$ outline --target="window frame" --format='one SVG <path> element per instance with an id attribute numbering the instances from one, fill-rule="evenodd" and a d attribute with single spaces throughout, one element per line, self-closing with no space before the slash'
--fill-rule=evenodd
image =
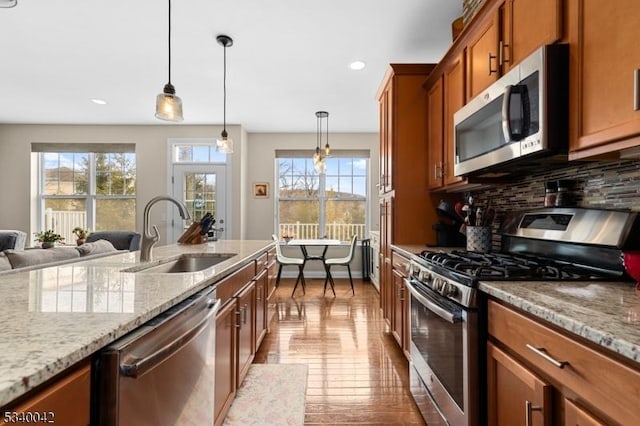
<path id="1" fill-rule="evenodd" d="M 85 204 L 86 216 L 86 227 L 93 230 L 96 230 L 96 205 L 99 200 L 130 200 L 137 201 L 137 157 L 135 151 L 127 149 L 118 149 L 108 150 L 105 146 L 101 146 L 97 149 L 87 149 L 88 145 L 81 145 L 73 149 L 73 146 L 67 146 L 62 149 L 52 149 L 40 149 L 32 152 L 37 155 L 38 175 L 37 195 L 38 205 L 38 214 L 37 225 L 39 230 L 44 230 L 45 226 L 46 201 L 58 199 L 65 200 L 83 200 Z M 87 155 L 89 167 L 87 179 L 87 194 L 80 194 L 50 195 L 45 194 L 45 154 L 78 154 Z M 98 154 L 130 154 L 134 156 L 135 163 L 134 194 L 126 194 L 106 195 L 97 193 L 97 185 L 96 160 Z M 134 228 L 137 221 L 136 216 L 136 211 L 133 212 L 134 222 Z"/>
<path id="2" fill-rule="evenodd" d="M 275 212 L 274 219 L 274 228 L 276 233 L 280 233 L 280 201 L 315 201 L 319 202 L 318 221 L 318 232 L 326 231 L 327 224 L 326 209 L 327 203 L 333 201 L 362 201 L 357 195 L 350 197 L 331 197 L 327 195 L 327 175 L 334 176 L 339 180 L 347 176 L 353 181 L 355 177 L 362 177 L 355 174 L 353 166 L 349 174 L 341 174 L 338 165 L 338 174 L 327 173 L 318 174 L 314 169 L 312 162 L 312 152 L 307 150 L 298 151 L 276 151 L 275 162 L 274 166 L 276 187 L 274 191 Z M 281 183 L 280 163 L 282 159 L 290 160 L 305 159 L 305 176 L 318 176 L 316 196 L 300 197 L 280 197 Z M 365 160 L 364 189 L 364 201 L 365 210 L 364 235 L 370 227 L 371 201 L 370 181 L 371 177 L 371 160 L 369 151 L 361 150 L 333 150 L 330 159 L 349 159 L 353 161 Z M 294 170 L 291 175 L 294 176 Z"/>

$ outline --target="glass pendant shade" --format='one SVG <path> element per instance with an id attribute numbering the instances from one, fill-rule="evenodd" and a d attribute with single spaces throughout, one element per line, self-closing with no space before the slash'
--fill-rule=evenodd
<path id="1" fill-rule="evenodd" d="M 234 141 L 229 137 L 225 129 L 222 133 L 221 138 L 216 140 L 217 150 L 222 153 L 229 154 L 233 153 L 234 149 Z"/>
<path id="2" fill-rule="evenodd" d="M 174 122 L 179 122 L 183 121 L 183 117 L 182 100 L 175 94 L 175 90 L 169 82 L 165 87 L 163 93 L 158 94 L 156 100 L 156 110 L 155 117 L 162 120 Z"/>
<path id="3" fill-rule="evenodd" d="M 330 155 L 330 147 L 328 141 L 328 117 L 329 113 L 325 111 L 319 111 L 315 113 L 317 120 L 317 144 L 313 158 L 314 169 L 318 174 L 322 174 L 326 172 L 325 157 Z M 322 123 L 323 119 L 326 119 L 326 132 L 323 137 Z M 323 139 L 326 141 L 324 145 L 324 149 L 322 151 L 321 148 Z"/>

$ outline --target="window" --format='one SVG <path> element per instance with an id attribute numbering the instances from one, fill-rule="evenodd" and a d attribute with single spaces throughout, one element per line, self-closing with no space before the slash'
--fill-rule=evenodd
<path id="1" fill-rule="evenodd" d="M 365 233 L 368 215 L 368 174 L 369 154 L 364 151 L 341 151 L 334 150 L 331 157 L 326 158 L 326 174 L 317 174 L 314 169 L 311 152 L 276 152 L 278 175 L 277 202 L 277 228 L 280 236 L 288 235 L 298 238 L 315 238 L 324 237 L 347 241 L 355 234 L 361 239 L 365 237 Z"/>
<path id="2" fill-rule="evenodd" d="M 135 230 L 136 188 L 136 159 L 133 146 L 127 145 L 97 145 L 33 144 L 32 151 L 38 152 L 39 170 L 40 229 L 52 229 L 63 236 L 66 242 L 71 244 L 76 240 L 71 231 L 77 226 L 94 230 Z"/>

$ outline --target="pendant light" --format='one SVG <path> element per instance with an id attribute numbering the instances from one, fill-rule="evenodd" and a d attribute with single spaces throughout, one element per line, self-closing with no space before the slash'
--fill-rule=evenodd
<path id="1" fill-rule="evenodd" d="M 223 65 L 224 63 L 223 80 L 223 129 L 221 133 L 221 138 L 217 140 L 217 148 L 219 152 L 229 154 L 234 152 L 233 140 L 229 138 L 226 129 L 226 48 L 233 46 L 233 41 L 228 35 L 218 35 L 216 39 L 218 43 L 222 45 L 224 49 L 224 58 Z"/>
<path id="2" fill-rule="evenodd" d="M 325 161 L 325 157 L 330 154 L 330 148 L 328 140 L 328 119 L 329 113 L 325 111 L 317 111 L 315 114 L 317 118 L 317 140 L 315 152 L 313 158 L 314 167 L 317 173 L 321 174 L 325 173 L 326 168 Z M 321 150 L 323 140 L 322 131 L 322 125 L 323 119 L 326 119 L 326 130 L 324 150 L 324 156 Z"/>
<path id="3" fill-rule="evenodd" d="M 168 0 L 168 82 L 164 87 L 163 92 L 157 95 L 156 102 L 156 110 L 155 117 L 161 120 L 175 122 L 179 122 L 183 121 L 182 101 L 175 93 L 175 89 L 171 82 L 171 0 Z"/>
<path id="4" fill-rule="evenodd" d="M 16 6 L 17 4 L 17 0 L 0 0 L 0 8 L 11 8 Z"/>

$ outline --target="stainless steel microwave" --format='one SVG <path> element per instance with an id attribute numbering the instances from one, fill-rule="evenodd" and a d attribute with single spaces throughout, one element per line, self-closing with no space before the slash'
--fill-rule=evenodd
<path id="1" fill-rule="evenodd" d="M 518 170 L 526 170 L 526 164 L 538 164 L 559 154 L 566 160 L 568 141 L 568 44 L 542 46 L 454 114 L 454 172 L 455 176 L 509 174 Z"/>

